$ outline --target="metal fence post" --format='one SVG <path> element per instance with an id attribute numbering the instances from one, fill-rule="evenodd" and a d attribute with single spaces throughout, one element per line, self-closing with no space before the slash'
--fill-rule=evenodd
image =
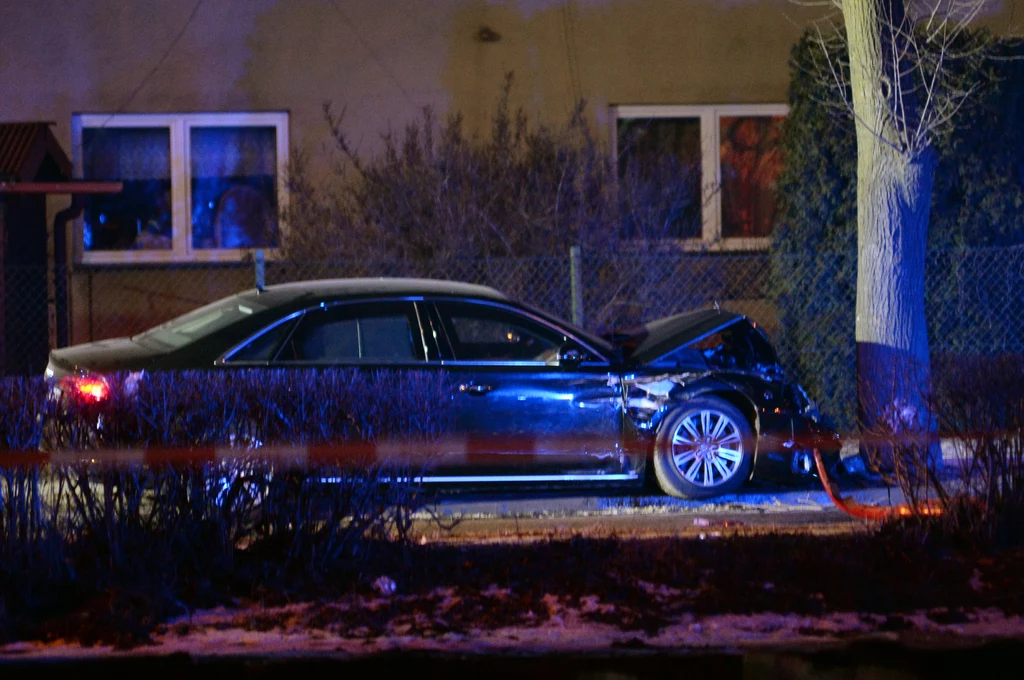
<path id="1" fill-rule="evenodd" d="M 257 290 L 262 291 L 265 287 L 265 255 L 263 250 L 259 249 L 254 252 L 254 263 L 255 283 Z"/>
<path id="2" fill-rule="evenodd" d="M 583 297 L 581 263 L 581 247 L 578 245 L 574 245 L 569 248 L 570 262 L 570 278 L 571 312 L 572 320 L 575 325 L 582 327 L 584 323 Z"/>

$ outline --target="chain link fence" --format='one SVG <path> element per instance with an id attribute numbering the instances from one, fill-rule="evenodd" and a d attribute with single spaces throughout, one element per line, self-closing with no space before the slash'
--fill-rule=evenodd
<path id="1" fill-rule="evenodd" d="M 758 317 L 773 316 L 772 304 L 764 298 L 769 259 L 768 254 L 716 255 L 643 254 L 591 255 L 569 248 L 563 255 L 534 258 L 451 259 L 440 267 L 428 268 L 396 262 L 374 264 L 333 262 L 265 262 L 265 280 L 268 285 L 280 282 L 351 276 L 417 276 L 475 283 L 494 287 L 513 298 L 526 302 L 596 332 L 602 333 L 635 326 L 645 321 L 715 303 Z"/>
<path id="2" fill-rule="evenodd" d="M 56 340 L 51 334 L 55 312 L 48 303 L 48 271 L 39 267 L 10 266 L 0 269 L 0 376 L 38 373 L 45 364 L 47 352 Z"/>
<path id="3" fill-rule="evenodd" d="M 134 333 L 239 290 L 253 287 L 260 276 L 267 285 L 283 282 L 347 276 L 416 276 L 473 282 L 490 286 L 597 332 L 608 332 L 686 310 L 715 305 L 748 315 L 772 336 L 785 367 L 806 386 L 841 428 L 853 427 L 855 410 L 855 325 L 856 256 L 850 252 L 785 257 L 766 253 L 704 253 L 624 252 L 597 255 L 571 250 L 550 257 L 453 260 L 429 267 L 407 262 L 337 262 L 251 261 L 224 265 L 154 266 L 78 268 L 67 274 L 67 305 L 56 305 L 52 270 L 8 268 L 4 273 L 0 309 L 4 332 L 0 338 L 0 376 L 41 372 L 48 347 L 58 342 L 58 319 L 65 318 L 67 342 L 78 343 Z M 930 252 L 926 270 L 927 311 L 932 354 L 993 354 L 1024 353 L 1024 246 L 1017 247 Z"/>

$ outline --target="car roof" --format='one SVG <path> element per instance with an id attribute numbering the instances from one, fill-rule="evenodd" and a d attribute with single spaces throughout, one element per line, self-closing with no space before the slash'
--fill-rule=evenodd
<path id="1" fill-rule="evenodd" d="M 321 299 L 370 298 L 375 296 L 402 297 L 454 297 L 508 303 L 541 317 L 554 324 L 564 328 L 599 352 L 610 353 L 614 350 L 607 341 L 531 305 L 511 298 L 496 289 L 483 285 L 437 279 L 383 277 L 379 278 L 347 278 L 300 281 L 269 286 L 262 289 L 252 289 L 236 294 L 235 299 L 251 300 L 266 308 L 294 304 L 298 306 Z"/>
<path id="2" fill-rule="evenodd" d="M 252 289 L 240 294 L 246 296 L 253 296 L 271 306 L 309 297 L 368 297 L 376 295 L 401 296 L 463 296 L 498 301 L 509 301 L 508 297 L 494 289 L 483 285 L 434 279 L 381 277 L 377 278 L 355 278 L 311 280 L 272 285 L 261 289 Z"/>

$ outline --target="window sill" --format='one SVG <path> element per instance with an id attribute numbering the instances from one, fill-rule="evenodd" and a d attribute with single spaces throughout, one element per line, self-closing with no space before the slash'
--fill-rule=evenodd
<path id="1" fill-rule="evenodd" d="M 218 264 L 216 263 L 235 264 L 252 261 L 255 253 L 261 249 L 211 249 L 209 250 L 199 250 L 183 253 L 170 250 L 162 250 L 88 251 L 80 253 L 74 264 L 86 266 L 165 265 Z M 276 259 L 279 250 L 275 248 L 262 249 L 268 260 Z"/>

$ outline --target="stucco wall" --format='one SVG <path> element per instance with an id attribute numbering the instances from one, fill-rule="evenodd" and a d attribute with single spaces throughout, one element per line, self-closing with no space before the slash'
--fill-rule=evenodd
<path id="1" fill-rule="evenodd" d="M 472 126 L 486 120 L 506 71 L 516 72 L 515 102 L 550 123 L 562 119 L 578 97 L 588 100 L 592 118 L 599 120 L 609 103 L 735 103 L 783 101 L 786 93 L 788 51 L 805 24 L 822 10 L 802 8 L 786 0 L 390 0 L 204 0 L 201 5 L 186 0 L 5 0 L 0 9 L 0 120 L 55 120 L 58 138 L 70 149 L 73 112 L 140 112 L 290 110 L 292 148 L 316 154 L 328 138 L 321 107 L 326 100 L 345 110 L 346 129 L 371 153 L 382 130 L 401 126 L 426 105 L 441 113 L 461 111 Z M 496 42 L 482 42 L 477 34 L 485 26 L 501 36 Z"/>
<path id="2" fill-rule="evenodd" d="M 346 127 L 368 152 L 374 150 L 379 133 L 389 126 L 400 127 L 426 105 L 440 112 L 461 111 L 472 126 L 485 120 L 506 71 L 517 73 L 516 103 L 551 123 L 562 119 L 578 97 L 589 101 L 592 120 L 601 121 L 609 103 L 666 103 L 689 104 L 776 102 L 786 100 L 788 51 L 803 29 L 829 9 L 783 0 L 202 0 L 11 0 L 0 3 L 0 120 L 54 120 L 60 141 L 69 149 L 72 112 L 136 112 L 290 110 L 293 149 L 314 152 L 328 139 L 320 106 L 327 100 L 346 110 Z M 1024 15 L 1017 10 L 1022 0 L 992 0 L 986 23 L 1010 31 Z M 501 36 L 495 43 L 478 39 L 482 26 Z"/>
<path id="3" fill-rule="evenodd" d="M 460 111 L 472 127 L 485 125 L 506 71 L 514 71 L 517 83 L 512 100 L 540 120 L 555 123 L 564 119 L 577 99 L 588 101 L 588 116 L 605 139 L 609 104 L 703 104 L 785 102 L 789 51 L 801 32 L 830 8 L 805 6 L 790 0 L 120 0 L 4 0 L 0 5 L 0 121 L 49 120 L 70 154 L 72 113 L 289 110 L 291 150 L 309 154 L 313 171 L 326 171 L 330 159 L 329 138 L 321 107 L 328 100 L 345 113 L 345 128 L 363 153 L 373 153 L 383 130 L 401 127 L 427 105 L 440 114 Z M 1018 31 L 1024 0 L 992 0 L 984 21 L 1001 32 Z M 68 203 L 65 196 L 50 199 L 50 215 Z M 499 39 L 481 41 L 482 27 Z"/>

